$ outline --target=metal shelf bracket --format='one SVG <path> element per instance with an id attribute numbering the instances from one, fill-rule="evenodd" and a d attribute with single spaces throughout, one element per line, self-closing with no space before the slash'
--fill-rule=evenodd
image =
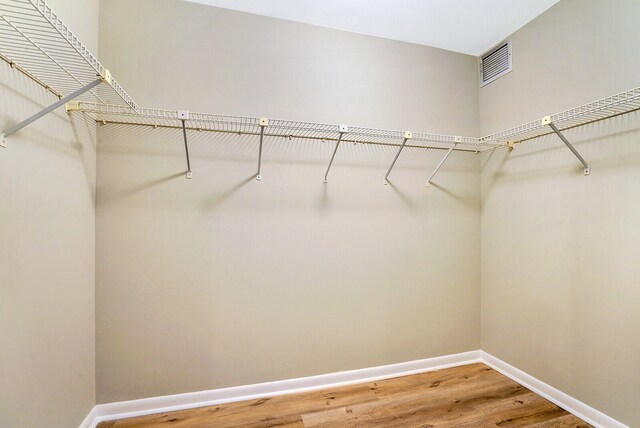
<path id="1" fill-rule="evenodd" d="M 259 117 L 260 135 L 259 150 L 258 163 L 258 167 L 256 177 L 257 182 L 262 180 L 261 172 L 261 167 L 262 155 L 264 135 L 264 129 L 268 126 L 269 122 L 268 118 L 264 117 Z"/>
<path id="2" fill-rule="evenodd" d="M 328 183 L 327 178 L 331 167 L 335 157 L 337 151 L 342 139 L 343 135 L 347 132 L 348 132 L 348 126 L 346 125 L 339 125 L 339 136 L 331 157 L 330 162 L 324 176 L 324 183 Z"/>
<path id="3" fill-rule="evenodd" d="M 405 131 L 404 133 L 404 137 L 403 141 L 398 150 L 387 172 L 383 181 L 383 185 L 388 185 L 388 177 L 394 166 L 400 154 L 404 148 L 408 140 L 413 138 L 413 133 L 410 131 Z"/>
<path id="4" fill-rule="evenodd" d="M 462 138 L 458 136 L 455 136 L 454 139 L 455 143 L 454 144 L 447 152 L 443 158 L 436 167 L 428 179 L 426 184 L 428 188 L 431 184 L 431 182 L 434 177 L 445 162 L 457 146 L 458 144 L 462 142 Z"/>
<path id="5" fill-rule="evenodd" d="M 178 110 L 177 113 L 178 117 L 181 121 L 184 141 L 187 166 L 186 179 L 192 179 L 193 175 L 191 170 L 189 152 L 188 147 L 188 143 L 186 129 L 186 122 L 189 118 L 189 112 L 185 110 Z"/>
<path id="6" fill-rule="evenodd" d="M 553 131 L 564 143 L 569 149 L 578 159 L 582 163 L 584 167 L 584 176 L 590 175 L 591 171 L 590 166 L 580 154 L 555 125 L 551 120 L 551 116 L 546 116 L 541 119 L 541 125 L 548 125 Z"/>
<path id="7" fill-rule="evenodd" d="M 34 115 L 24 120 L 11 128 L 2 131 L 0 138 L 0 146 L 6 148 L 8 137 L 30 124 L 41 118 L 56 109 L 62 106 L 103 82 L 103 78 L 98 78 L 89 84 L 84 86 L 67 96 L 50 105 Z"/>

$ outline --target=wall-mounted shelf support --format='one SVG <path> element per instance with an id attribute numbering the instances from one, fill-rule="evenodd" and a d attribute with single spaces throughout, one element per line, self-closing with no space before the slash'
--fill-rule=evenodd
<path id="1" fill-rule="evenodd" d="M 62 106 L 103 82 L 103 78 L 98 78 L 98 79 L 63 98 L 34 115 L 10 128 L 1 132 L 0 137 L 0 146 L 6 148 L 7 138 L 18 131 L 46 115 L 52 111 Z"/>
<path id="2" fill-rule="evenodd" d="M 327 178 L 331 167 L 335 157 L 337 151 L 343 137 L 344 133 L 348 132 L 348 127 L 345 125 L 339 125 L 339 136 L 331 157 L 330 162 L 324 176 L 324 183 L 327 183 Z"/>
<path id="3" fill-rule="evenodd" d="M 178 115 L 180 118 L 182 124 L 182 128 L 184 141 L 187 166 L 186 179 L 192 179 L 192 173 L 190 165 L 190 160 L 188 148 L 188 143 L 186 129 L 186 121 L 189 117 L 189 112 L 185 111 L 179 110 Z"/>
<path id="4" fill-rule="evenodd" d="M 548 125 L 553 131 L 564 143 L 578 159 L 582 163 L 584 167 L 584 175 L 590 175 L 590 166 L 580 154 L 568 140 L 564 136 L 551 120 L 550 116 L 547 116 L 542 119 L 542 124 Z"/>
<path id="5" fill-rule="evenodd" d="M 404 133 L 404 137 L 403 141 L 398 150 L 387 172 L 383 181 L 383 185 L 388 185 L 388 177 L 394 166 L 400 154 L 404 148 L 408 140 L 413 138 L 413 133 L 410 131 L 405 131 Z"/>
<path id="6" fill-rule="evenodd" d="M 430 176 L 427 181 L 427 186 L 430 186 L 432 180 L 444 163 L 454 150 L 459 142 L 461 141 L 461 137 L 455 137 L 455 141 L 456 141 L 453 146 L 449 149 L 443 158 L 436 167 L 435 169 Z"/>
<path id="7" fill-rule="evenodd" d="M 256 176 L 256 180 L 259 181 L 261 180 L 261 168 L 262 152 L 263 148 L 264 132 L 267 125 L 268 127 L 268 120 L 266 117 L 262 117 L 259 119 L 260 131 L 259 153 L 258 162 L 258 167 Z"/>

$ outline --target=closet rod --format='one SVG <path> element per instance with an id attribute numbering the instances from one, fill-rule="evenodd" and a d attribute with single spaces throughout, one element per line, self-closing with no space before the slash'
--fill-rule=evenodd
<path id="1" fill-rule="evenodd" d="M 41 80 L 13 61 L 1 54 L 0 55 L 0 59 L 7 63 L 11 68 L 15 69 L 36 83 L 41 86 L 46 90 L 50 92 L 61 100 L 64 96 L 58 92 Z"/>
<path id="2" fill-rule="evenodd" d="M 181 126 L 174 125 L 143 123 L 132 122 L 95 118 L 96 123 L 100 125 L 115 125 L 147 127 L 148 128 L 181 129 Z M 202 132 L 217 133 L 235 135 L 257 136 L 261 135 L 259 131 L 237 131 L 213 129 L 191 126 L 187 126 L 187 130 Z M 285 135 L 265 132 L 264 136 L 269 137 L 307 140 L 322 141 L 332 141 L 337 142 L 339 138 L 306 136 L 291 134 Z M 395 147 L 399 147 L 398 143 L 389 143 L 363 140 L 347 139 L 343 138 L 340 143 L 348 143 L 380 146 Z M 404 148 L 410 148 L 434 150 L 448 151 L 449 147 L 413 144 L 406 144 Z M 482 146 L 483 150 L 475 149 L 466 149 L 457 147 L 454 151 L 468 153 L 477 154 L 485 150 L 496 149 L 497 145 Z M 78 111 L 84 111 L 81 107 Z M 467 144 L 471 146 L 474 144 Z"/>

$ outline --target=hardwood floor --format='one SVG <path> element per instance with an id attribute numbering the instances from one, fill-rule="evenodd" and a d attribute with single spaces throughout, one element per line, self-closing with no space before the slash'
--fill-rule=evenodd
<path id="1" fill-rule="evenodd" d="M 374 382 L 312 392 L 225 404 L 100 423 L 97 428 L 164 427 L 181 428 L 190 427 L 283 427 L 290 428 L 315 427 L 428 427 L 467 428 L 490 427 L 573 428 L 591 427 L 590 425 L 483 364 L 474 364 L 444 370 Z"/>

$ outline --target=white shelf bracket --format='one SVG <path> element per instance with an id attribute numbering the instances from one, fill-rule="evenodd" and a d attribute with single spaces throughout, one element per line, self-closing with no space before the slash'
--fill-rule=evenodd
<path id="1" fill-rule="evenodd" d="M 188 147 L 188 143 L 186 129 L 186 122 L 189 118 L 189 112 L 185 110 L 178 110 L 177 113 L 178 118 L 182 121 L 182 128 L 184 141 L 186 158 L 187 164 L 186 179 L 192 179 L 193 175 L 191 170 L 189 152 Z"/>
<path id="2" fill-rule="evenodd" d="M 384 185 L 388 185 L 388 177 L 394 166 L 400 154 L 404 148 L 408 140 L 413 138 L 413 135 L 411 131 L 405 131 L 404 133 L 404 137 L 403 141 L 398 150 L 385 176 L 383 182 Z"/>
<path id="3" fill-rule="evenodd" d="M 104 69 L 104 70 L 101 76 L 103 82 L 109 85 L 113 84 L 112 83 L 112 77 L 110 72 L 108 69 Z"/>
<path id="4" fill-rule="evenodd" d="M 339 125 L 339 136 L 331 157 L 330 162 L 324 176 L 324 183 L 327 183 L 327 178 L 331 167 L 335 157 L 337 151 L 342 139 L 343 135 L 347 132 L 348 132 L 348 126 L 346 125 Z"/>
<path id="5" fill-rule="evenodd" d="M 431 182 L 434 177 L 457 146 L 458 144 L 462 142 L 462 138 L 457 136 L 455 137 L 454 138 L 454 144 L 447 152 L 443 158 L 436 167 L 428 179 L 426 184 L 428 188 L 431 184 Z"/>
<path id="6" fill-rule="evenodd" d="M 76 100 L 74 100 L 67 102 L 65 105 L 65 110 L 68 114 L 69 113 L 76 111 L 80 111 L 80 102 Z"/>
<path id="7" fill-rule="evenodd" d="M 262 178 L 261 173 L 261 167 L 262 155 L 264 135 L 265 128 L 268 126 L 269 122 L 268 118 L 262 116 L 259 120 L 260 132 L 259 151 L 258 162 L 258 166 L 256 176 L 256 181 L 261 181 Z"/>
<path id="8" fill-rule="evenodd" d="M 0 147 L 6 147 L 8 137 L 30 124 L 41 118 L 56 109 L 64 105 L 103 82 L 102 77 L 81 88 L 51 105 L 25 120 L 19 123 L 11 128 L 4 130 L 0 133 Z"/>
<path id="9" fill-rule="evenodd" d="M 569 149 L 578 159 L 582 163 L 584 167 L 584 176 L 590 175 L 591 171 L 590 166 L 586 161 L 575 148 L 566 138 L 551 120 L 550 116 L 546 116 L 541 119 L 541 124 L 549 126 L 553 131 L 564 143 Z"/>

